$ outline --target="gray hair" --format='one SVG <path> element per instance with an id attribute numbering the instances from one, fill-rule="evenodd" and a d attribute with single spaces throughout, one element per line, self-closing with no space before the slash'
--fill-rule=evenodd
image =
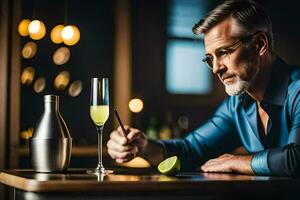
<path id="1" fill-rule="evenodd" d="M 209 12 L 207 16 L 199 21 L 192 29 L 193 33 L 197 35 L 202 33 L 204 34 L 227 17 L 231 17 L 236 20 L 237 24 L 241 27 L 243 33 L 252 34 L 260 31 L 265 32 L 268 38 L 269 45 L 271 52 L 273 49 L 273 36 L 271 19 L 262 6 L 256 2 L 252 0 L 228 0 L 223 3 L 219 5 L 213 10 Z"/>

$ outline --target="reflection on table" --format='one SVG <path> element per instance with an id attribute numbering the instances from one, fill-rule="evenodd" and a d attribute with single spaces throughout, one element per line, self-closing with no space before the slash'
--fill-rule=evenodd
<path id="1" fill-rule="evenodd" d="M 299 187 L 300 183 L 300 179 L 295 178 L 283 177 L 253 176 L 233 174 L 192 172 L 182 172 L 175 176 L 167 176 L 159 174 L 155 169 L 148 168 L 144 169 L 136 169 L 123 168 L 119 169 L 111 169 L 115 172 L 106 176 L 99 176 L 85 173 L 87 169 L 71 169 L 64 173 L 35 173 L 31 170 L 8 170 L 2 172 L 0 178 L 1 182 L 13 190 L 19 199 L 31 199 L 33 194 L 36 199 L 46 199 L 65 198 L 80 199 L 84 198 L 93 199 L 97 199 L 104 196 L 110 199 L 117 199 L 125 194 L 127 199 L 149 198 L 166 199 L 198 199 L 198 197 L 212 199 L 238 199 L 247 197 L 246 199 L 275 199 L 280 197 L 280 199 L 288 199 L 294 195 L 300 195 Z"/>

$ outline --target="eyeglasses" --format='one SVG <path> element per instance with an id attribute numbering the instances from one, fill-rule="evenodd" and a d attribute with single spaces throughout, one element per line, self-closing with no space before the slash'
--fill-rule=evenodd
<path id="1" fill-rule="evenodd" d="M 253 36 L 254 36 L 260 32 L 256 32 L 256 33 L 246 36 L 238 40 L 232 44 L 226 47 L 223 47 L 216 50 L 214 54 L 215 54 L 216 58 L 219 59 L 229 58 L 229 55 L 235 51 L 239 46 L 239 44 L 246 42 L 253 38 Z M 212 55 L 207 55 L 202 61 L 212 70 L 213 68 L 213 64 L 214 58 Z"/>

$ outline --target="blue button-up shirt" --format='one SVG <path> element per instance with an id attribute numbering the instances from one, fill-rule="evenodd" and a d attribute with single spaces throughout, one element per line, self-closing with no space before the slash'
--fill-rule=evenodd
<path id="1" fill-rule="evenodd" d="M 260 105 L 270 117 L 267 126 L 267 134 L 262 136 L 259 132 L 258 117 L 258 108 L 255 100 L 250 97 L 247 93 L 240 95 L 226 98 L 211 118 L 205 123 L 182 139 L 160 141 L 165 147 L 166 156 L 178 155 L 180 159 L 184 170 L 188 170 L 193 169 L 199 166 L 209 159 L 231 151 L 239 146 L 243 145 L 248 152 L 253 155 L 251 166 L 255 174 L 270 175 L 295 175 L 300 174 L 300 68 L 287 65 L 278 57 L 272 68 L 271 77 L 266 92 Z"/>

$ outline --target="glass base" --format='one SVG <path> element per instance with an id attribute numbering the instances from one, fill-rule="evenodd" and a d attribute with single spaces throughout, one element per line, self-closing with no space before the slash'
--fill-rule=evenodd
<path id="1" fill-rule="evenodd" d="M 100 175 L 105 176 L 112 173 L 114 172 L 111 170 L 107 170 L 104 168 L 102 168 L 98 169 L 100 168 L 97 168 L 88 170 L 87 171 L 88 174 Z"/>
<path id="2" fill-rule="evenodd" d="M 113 173 L 113 171 L 111 170 L 106 170 L 103 168 L 97 168 L 95 169 L 87 170 L 87 174 L 91 174 L 96 176 L 97 177 L 97 181 L 99 182 L 103 182 L 104 181 L 106 176 L 109 174 Z"/>

